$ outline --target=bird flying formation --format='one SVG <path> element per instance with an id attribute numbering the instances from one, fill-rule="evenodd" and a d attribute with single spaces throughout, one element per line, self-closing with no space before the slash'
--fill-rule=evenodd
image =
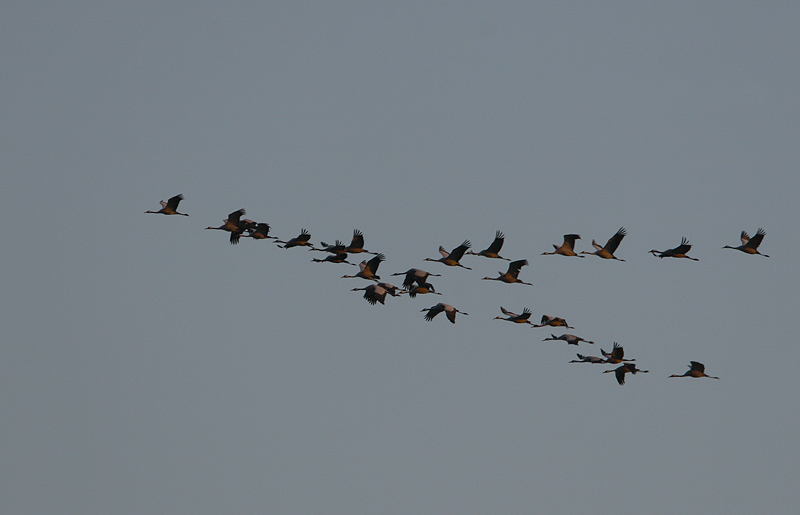
<path id="1" fill-rule="evenodd" d="M 318 247 L 311 243 L 311 233 L 303 228 L 298 236 L 284 240 L 270 234 L 271 224 L 242 218 L 247 212 L 242 208 L 230 213 L 220 226 L 210 226 L 205 229 L 224 231 L 230 233 L 229 240 L 234 246 L 243 237 L 255 240 L 273 240 L 277 247 L 285 249 L 301 246 L 329 254 L 323 258 L 312 258 L 313 262 L 359 266 L 359 271 L 353 275 L 343 275 L 342 278 L 361 278 L 371 282 L 367 286 L 352 288 L 352 291 L 361 291 L 365 300 L 372 305 L 385 305 L 387 296 L 398 297 L 405 295 L 412 299 L 424 294 L 442 295 L 428 279 L 442 276 L 417 268 L 410 268 L 406 271 L 390 274 L 403 277 L 402 288 L 380 281 L 377 268 L 387 257 L 382 253 L 364 249 L 364 234 L 355 228 L 349 245 L 337 239 L 333 245 L 321 241 Z M 439 246 L 440 258 L 425 258 L 424 261 L 435 261 L 450 267 L 458 267 L 473 270 L 461 262 L 465 254 L 509 261 L 508 269 L 495 277 L 483 277 L 482 279 L 514 284 L 533 285 L 518 279 L 521 269 L 530 264 L 527 259 L 512 260 L 499 255 L 505 241 L 505 235 L 497 229 L 493 242 L 486 248 L 478 252 L 471 251 L 471 242 L 467 239 L 450 252 Z M 622 227 L 602 246 L 592 239 L 593 252 L 587 251 L 576 252 L 575 244 L 581 237 L 575 233 L 565 234 L 562 245 L 553 245 L 554 251 L 541 254 L 584 258 L 588 254 L 608 260 L 626 261 L 614 255 L 628 232 Z M 602 373 L 614 373 L 619 385 L 625 385 L 626 374 L 649 373 L 634 364 L 635 359 L 626 357 L 622 346 L 615 342 L 610 353 L 600 348 L 602 357 L 579 354 L 570 363 L 610 364 L 619 366 Z M 526 324 L 532 327 L 560 327 L 572 329 L 564 318 L 545 314 L 538 325 L 530 321 L 533 311 L 525 306 L 521 314 L 515 313 L 501 306 L 500 310 L 504 315 L 493 318 L 517 324 Z M 752 238 L 742 230 L 740 246 L 725 245 L 722 249 L 735 249 L 747 254 L 769 257 L 758 250 L 767 233 L 760 227 Z M 425 321 L 431 321 L 442 312 L 455 325 L 457 314 L 469 314 L 447 303 L 441 302 L 422 310 Z M 662 251 L 653 249 L 648 252 L 659 258 L 670 257 L 700 261 L 687 255 L 692 247 L 684 236 L 679 246 Z M 161 210 L 144 213 L 190 216 L 176 210 L 185 196 L 178 194 L 161 203 Z M 690 369 L 683 374 L 674 374 L 667 377 L 720 378 L 707 375 L 703 363 L 690 360 Z M 591 344 L 596 342 L 568 333 L 557 336 L 553 333 L 542 341 L 565 341 L 568 345 Z M 347 260 L 350 254 L 373 254 L 372 258 L 363 260 L 357 265 Z"/>

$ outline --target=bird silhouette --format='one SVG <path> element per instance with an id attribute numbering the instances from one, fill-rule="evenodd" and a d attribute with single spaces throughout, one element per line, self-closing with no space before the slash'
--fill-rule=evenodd
<path id="1" fill-rule="evenodd" d="M 351 242 L 345 249 L 348 253 L 354 254 L 357 253 L 361 253 L 376 254 L 375 252 L 371 252 L 364 249 L 364 240 L 363 233 L 357 229 L 353 231 L 353 236 Z"/>
<path id="2" fill-rule="evenodd" d="M 507 321 L 514 323 L 523 324 L 531 324 L 533 323 L 529 320 L 532 313 L 530 309 L 526 307 L 523 308 L 523 312 L 521 314 L 517 314 L 506 309 L 501 306 L 500 309 L 508 317 L 496 316 L 495 319 Z"/>
<path id="3" fill-rule="evenodd" d="M 296 237 L 289 239 L 288 241 L 276 240 L 276 243 L 279 247 L 284 249 L 301 246 L 309 247 L 314 248 L 310 242 L 311 235 L 306 229 L 302 229 L 300 234 Z"/>
<path id="4" fill-rule="evenodd" d="M 439 313 L 444 312 L 451 323 L 455 324 L 456 316 L 457 312 L 467 316 L 469 314 L 459 310 L 448 304 L 439 303 L 429 308 L 422 309 L 421 312 L 427 312 L 425 316 L 424 315 L 425 320 L 430 321 L 434 319 Z"/>
<path id="5" fill-rule="evenodd" d="M 434 261 L 442 263 L 449 266 L 457 266 L 471 270 L 471 268 L 465 266 L 459 262 L 463 256 L 467 249 L 471 248 L 471 243 L 469 240 L 465 240 L 462 244 L 454 249 L 450 252 L 448 252 L 441 246 L 439 247 L 439 251 L 443 257 L 437 259 L 431 258 L 425 258 L 426 261 Z"/>
<path id="6" fill-rule="evenodd" d="M 742 245 L 735 247 L 726 245 L 722 248 L 726 248 L 738 250 L 748 254 L 757 254 L 769 258 L 770 256 L 759 252 L 758 249 L 766 233 L 763 228 L 759 228 L 756 233 L 752 238 L 744 231 L 741 232 L 741 237 Z"/>
<path id="7" fill-rule="evenodd" d="M 205 228 L 212 230 L 221 230 L 230 232 L 230 243 L 234 245 L 238 243 L 240 237 L 245 230 L 250 227 L 255 228 L 255 223 L 251 220 L 241 220 L 241 217 L 245 215 L 246 211 L 242 208 L 229 214 L 227 219 L 225 219 L 223 225 L 216 227 L 210 226 Z"/>
<path id="8" fill-rule="evenodd" d="M 528 265 L 528 261 L 523 259 L 511 262 L 506 273 L 498 272 L 499 276 L 497 277 L 484 277 L 483 280 L 495 280 L 510 284 L 515 283 L 527 285 L 531 285 L 533 284 L 519 280 L 518 276 L 522 267 Z"/>
<path id="9" fill-rule="evenodd" d="M 637 373 L 649 373 L 649 370 L 642 370 L 636 368 L 635 364 L 629 363 L 624 363 L 619 367 L 615 369 L 610 370 L 606 370 L 602 373 L 607 373 L 614 372 L 617 381 L 619 385 L 625 385 L 625 376 L 627 373 L 631 373 L 635 375 Z"/>
<path id="10" fill-rule="evenodd" d="M 269 236 L 270 226 L 266 223 L 258 223 L 254 229 L 249 231 L 248 234 L 242 234 L 242 237 L 249 237 L 255 239 L 261 240 L 266 239 L 278 239 L 273 236 Z"/>
<path id="11" fill-rule="evenodd" d="M 614 253 L 623 239 L 627 235 L 625 228 L 621 227 L 607 242 L 604 246 L 600 246 L 594 239 L 592 242 L 592 246 L 596 249 L 595 252 L 582 251 L 581 254 L 596 255 L 604 259 L 612 259 L 621 261 L 625 260 L 615 257 Z"/>
<path id="12" fill-rule="evenodd" d="M 589 341 L 575 335 L 571 334 L 563 334 L 557 337 L 553 334 L 551 334 L 552 337 L 543 339 L 543 341 L 550 341 L 561 340 L 565 341 L 570 345 L 578 345 L 581 341 L 585 342 L 589 344 L 594 344 L 594 341 Z"/>
<path id="13" fill-rule="evenodd" d="M 543 252 L 542 255 L 559 255 L 577 257 L 583 258 L 585 256 L 575 253 L 574 248 L 576 240 L 582 238 L 577 234 L 564 234 L 564 241 L 561 246 L 553 245 L 555 250 L 552 252 Z"/>
<path id="14" fill-rule="evenodd" d="M 691 248 L 687 238 L 683 237 L 679 246 L 674 248 L 663 251 L 659 251 L 654 249 L 648 252 L 651 253 L 655 256 L 660 258 L 669 257 L 680 258 L 684 258 L 696 261 L 699 261 L 699 259 L 687 256 L 686 254 Z"/>
<path id="15" fill-rule="evenodd" d="M 705 373 L 705 367 L 702 363 L 694 361 L 690 361 L 690 369 L 683 374 L 679 375 L 672 374 L 668 377 L 695 377 L 693 378 L 706 377 L 716 379 L 720 377 L 710 376 Z"/>
<path id="16" fill-rule="evenodd" d="M 312 258 L 312 262 L 318 262 L 341 263 L 345 263 L 354 266 L 357 264 L 347 261 L 348 253 L 334 253 L 329 255 L 322 259 Z"/>
<path id="17" fill-rule="evenodd" d="M 478 252 L 474 252 L 469 249 L 465 254 L 483 256 L 488 258 L 492 258 L 505 260 L 510 261 L 510 259 L 499 256 L 499 252 L 504 244 L 504 234 L 498 230 L 494 239 L 490 246 L 485 249 Z"/>
<path id="18" fill-rule="evenodd" d="M 531 326 L 536 328 L 541 327 L 549 326 L 554 327 L 564 327 L 572 329 L 573 327 L 569 326 L 567 322 L 564 318 L 547 315 L 543 315 L 540 324 Z"/>
<path id="19" fill-rule="evenodd" d="M 594 356 L 585 356 L 580 354 L 576 354 L 579 359 L 577 360 L 572 360 L 568 363 L 580 363 L 601 364 L 606 364 L 606 359 Z"/>
<path id="20" fill-rule="evenodd" d="M 616 364 L 621 363 L 629 361 L 635 361 L 635 359 L 624 359 L 624 348 L 614 341 L 612 350 L 610 353 L 605 351 L 601 348 L 601 353 L 606 359 L 605 363 Z"/>
<path id="21" fill-rule="evenodd" d="M 405 272 L 390 274 L 393 276 L 397 276 L 404 275 L 405 277 L 402 284 L 404 288 L 411 289 L 415 282 L 420 285 L 428 284 L 426 279 L 431 276 L 441 276 L 441 274 L 433 274 L 416 268 L 412 268 Z"/>
<path id="22" fill-rule="evenodd" d="M 184 198 L 182 194 L 179 194 L 170 198 L 169 198 L 167 202 L 161 200 L 160 203 L 162 207 L 159 211 L 153 211 L 149 210 L 144 213 L 171 215 L 175 215 L 190 216 L 187 214 L 178 212 L 177 209 L 179 203 Z"/>
<path id="23" fill-rule="evenodd" d="M 341 278 L 360 278 L 378 281 L 380 278 L 376 273 L 380 263 L 385 260 L 385 256 L 383 254 L 379 254 L 367 261 L 365 260 L 359 263 L 360 271 L 353 275 L 345 275 Z"/>

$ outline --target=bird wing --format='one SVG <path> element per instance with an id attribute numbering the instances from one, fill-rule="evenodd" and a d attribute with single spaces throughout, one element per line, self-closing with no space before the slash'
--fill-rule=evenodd
<path id="1" fill-rule="evenodd" d="M 242 208 L 229 214 L 228 217 L 228 221 L 229 221 L 234 224 L 238 224 L 240 220 L 241 216 L 245 215 L 246 213 L 245 209 Z"/>
<path id="2" fill-rule="evenodd" d="M 699 372 L 704 373 L 704 366 L 702 363 L 694 361 L 690 361 L 690 370 Z"/>
<path id="3" fill-rule="evenodd" d="M 356 229 L 353 233 L 353 237 L 351 241 L 350 248 L 353 249 L 363 249 L 364 244 L 364 240 L 363 235 L 360 231 Z"/>
<path id="4" fill-rule="evenodd" d="M 444 304 L 439 303 L 432 307 L 428 309 L 425 318 L 427 321 L 431 321 L 434 317 L 440 313 L 445 310 Z"/>
<path id="5" fill-rule="evenodd" d="M 509 316 L 518 316 L 517 314 L 510 311 L 506 309 L 501 306 L 500 308 L 503 313 Z"/>
<path id="6" fill-rule="evenodd" d="M 416 271 L 417 270 L 413 269 L 406 273 L 402 284 L 406 289 L 410 289 L 415 284 L 413 283 L 417 280 L 415 273 Z"/>
<path id="7" fill-rule="evenodd" d="M 265 236 L 267 236 L 269 232 L 270 228 L 269 224 L 265 223 L 259 223 L 257 227 L 256 232 Z"/>
<path id="8" fill-rule="evenodd" d="M 574 250 L 575 242 L 578 239 L 580 239 L 580 235 L 576 234 L 567 234 L 565 235 L 564 236 L 564 244 L 566 245 L 570 248 Z"/>
<path id="9" fill-rule="evenodd" d="M 457 311 L 451 306 L 445 306 L 445 312 L 447 317 L 450 322 L 454 324 L 455 323 L 456 315 Z"/>
<path id="10" fill-rule="evenodd" d="M 623 359 L 624 355 L 624 348 L 615 342 L 613 348 L 612 347 L 611 357 L 618 359 Z"/>
<path id="11" fill-rule="evenodd" d="M 294 239 L 298 242 L 307 242 L 309 241 L 311 236 L 309 232 L 305 229 L 302 229 L 300 235 Z"/>
<path id="12" fill-rule="evenodd" d="M 623 366 L 619 367 L 615 370 L 615 374 L 617 381 L 620 385 L 624 385 L 625 383 L 625 375 L 628 370 L 627 367 L 623 365 Z"/>
<path id="13" fill-rule="evenodd" d="M 507 273 L 515 279 L 517 278 L 522 267 L 528 265 L 528 261 L 523 259 L 523 260 L 514 261 L 509 264 L 508 271 Z"/>
<path id="14" fill-rule="evenodd" d="M 746 245 L 750 239 L 750 238 L 749 234 L 745 231 L 743 230 L 741 233 L 741 234 L 740 238 L 743 245 Z"/>
<path id="15" fill-rule="evenodd" d="M 443 258 L 447 259 L 450 255 L 450 253 L 445 250 L 441 245 L 439 248 L 439 251 L 443 257 Z"/>
<path id="16" fill-rule="evenodd" d="M 496 234 L 495 238 L 491 245 L 486 249 L 486 252 L 493 253 L 498 253 L 501 249 L 504 243 L 504 234 L 498 230 Z"/>
<path id="17" fill-rule="evenodd" d="M 622 240 L 626 235 L 626 230 L 622 226 L 608 241 L 604 247 L 608 252 L 612 254 L 615 252 Z"/>
<path id="18" fill-rule="evenodd" d="M 674 249 L 672 249 L 673 253 L 678 254 L 685 254 L 690 250 L 692 246 L 688 243 L 688 239 L 684 237 L 683 237 L 680 245 Z"/>
<path id="19" fill-rule="evenodd" d="M 751 238 L 749 240 L 746 245 L 747 247 L 755 249 L 760 245 L 766 233 L 762 228 L 759 228 L 756 234 Z"/>
<path id="20" fill-rule="evenodd" d="M 178 194 L 178 195 L 171 197 L 168 201 L 166 205 L 166 207 L 168 207 L 173 210 L 176 210 L 180 201 L 184 198 L 182 194 Z"/>
<path id="21" fill-rule="evenodd" d="M 374 273 L 376 272 L 379 265 L 385 259 L 385 255 L 381 253 L 377 255 L 371 259 L 366 263 L 366 267 L 367 267 Z"/>
<path id="22" fill-rule="evenodd" d="M 530 309 L 526 307 L 521 315 L 518 315 L 518 319 L 525 320 L 529 319 L 532 314 L 531 310 Z"/>
<path id="23" fill-rule="evenodd" d="M 471 243 L 469 240 L 465 240 L 462 244 L 454 249 L 447 257 L 456 261 L 459 261 L 463 256 L 467 249 L 471 248 Z"/>

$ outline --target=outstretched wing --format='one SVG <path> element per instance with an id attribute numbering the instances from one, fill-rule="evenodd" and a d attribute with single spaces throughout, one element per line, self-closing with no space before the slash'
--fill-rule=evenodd
<path id="1" fill-rule="evenodd" d="M 377 255 L 371 259 L 366 263 L 366 267 L 370 269 L 374 275 L 376 272 L 378 267 L 381 262 L 385 259 L 385 255 L 381 253 Z"/>
<path id="2" fill-rule="evenodd" d="M 568 234 L 564 235 L 564 244 L 568 246 L 569 248 L 574 250 L 576 240 L 581 238 L 580 235 L 576 234 Z"/>
<path id="3" fill-rule="evenodd" d="M 690 361 L 690 370 L 699 372 L 704 373 L 704 366 L 702 363 L 694 361 Z"/>
<path id="4" fill-rule="evenodd" d="M 173 211 L 177 209 L 179 202 L 184 198 L 182 194 L 178 194 L 178 195 L 171 197 L 168 201 L 166 205 L 169 209 L 173 210 Z"/>
<path id="5" fill-rule="evenodd" d="M 514 261 L 509 264 L 508 273 L 510 275 L 515 279 L 517 279 L 520 271 L 522 267 L 528 265 L 528 261 L 523 259 L 523 260 Z"/>
<path id="6" fill-rule="evenodd" d="M 229 214 L 228 217 L 228 221 L 234 224 L 238 225 L 240 220 L 241 216 L 245 215 L 246 213 L 245 209 L 242 208 Z"/>
<path id="7" fill-rule="evenodd" d="M 424 318 L 428 321 L 430 321 L 437 315 L 442 312 L 445 308 L 444 304 L 440 303 L 428 309 L 426 314 Z"/>
<path id="8" fill-rule="evenodd" d="M 501 306 L 500 308 L 503 313 L 509 316 L 515 317 L 518 316 L 517 314 L 510 311 L 506 309 Z"/>
<path id="9" fill-rule="evenodd" d="M 676 254 L 685 254 L 691 249 L 691 245 L 689 243 L 687 238 L 683 237 L 680 245 L 674 249 L 672 250 Z"/>
<path id="10" fill-rule="evenodd" d="M 622 240 L 627 234 L 625 228 L 621 227 L 608 241 L 605 246 L 605 248 L 608 252 L 612 254 L 615 252 Z"/>
<path id="11" fill-rule="evenodd" d="M 504 243 L 504 234 L 498 230 L 496 234 L 495 238 L 491 245 L 486 249 L 486 252 L 491 253 L 499 253 Z"/>
<path id="12" fill-rule="evenodd" d="M 750 238 L 749 234 L 745 231 L 743 230 L 741 233 L 741 234 L 740 238 L 743 245 L 746 245 L 750 239 Z"/>
<path id="13" fill-rule="evenodd" d="M 766 233 L 762 228 L 759 228 L 756 234 L 751 238 L 749 240 L 746 244 L 747 247 L 754 249 L 758 248 L 762 241 Z"/>
<path id="14" fill-rule="evenodd" d="M 349 249 L 363 249 L 364 244 L 364 240 L 363 235 L 357 228 L 353 233 L 353 237 L 350 244 Z"/>
<path id="15" fill-rule="evenodd" d="M 467 249 L 471 248 L 471 243 L 469 240 L 465 240 L 462 244 L 454 249 L 447 257 L 456 261 L 459 261 L 463 256 Z"/>

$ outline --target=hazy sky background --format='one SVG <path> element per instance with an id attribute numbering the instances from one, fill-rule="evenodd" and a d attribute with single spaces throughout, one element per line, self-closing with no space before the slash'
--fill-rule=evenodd
<path id="1" fill-rule="evenodd" d="M 0 203 L 2 213 L 0 407 L 0 509 L 4 514 L 435 513 L 794 513 L 800 503 L 798 280 L 800 124 L 800 7 L 797 2 L 611 2 L 542 3 L 216 2 L 6 2 L 0 21 Z M 354 267 L 309 262 L 320 254 L 247 239 L 232 247 L 223 233 L 203 230 L 241 207 L 284 239 L 309 228 L 313 242 L 349 239 L 355 227 L 365 232 L 366 248 L 386 253 L 380 276 L 416 267 L 443 274 L 434 283 L 443 296 L 401 297 L 374 308 L 349 289 L 367 285 L 365 280 L 339 278 Z M 422 261 L 469 238 L 477 251 L 489 245 L 497 229 L 506 233 L 504 256 L 531 261 L 519 276 L 534 287 L 479 280 L 505 269 L 508 263 L 467 255 L 470 271 Z M 593 346 L 541 341 L 552 332 L 493 320 L 502 307 L 565 317 Z M 608 239 L 622 225 L 629 232 L 616 254 L 627 262 L 542 256 L 567 233 L 579 233 L 578 251 Z M 575 353 L 598 355 L 616 340 L 647 374 L 632 376 L 621 388 L 603 365 L 569 364 Z M 761 249 L 770 259 L 721 249 L 761 226 L 768 232 Z M 470 313 L 451 325 L 442 316 L 428 323 L 419 311 L 441 300 Z M 646 251 L 674 247 L 686 236 L 698 261 L 657 259 Z M 178 192 L 189 218 L 142 214 Z M 667 379 L 686 370 L 691 359 L 722 379 Z"/>

